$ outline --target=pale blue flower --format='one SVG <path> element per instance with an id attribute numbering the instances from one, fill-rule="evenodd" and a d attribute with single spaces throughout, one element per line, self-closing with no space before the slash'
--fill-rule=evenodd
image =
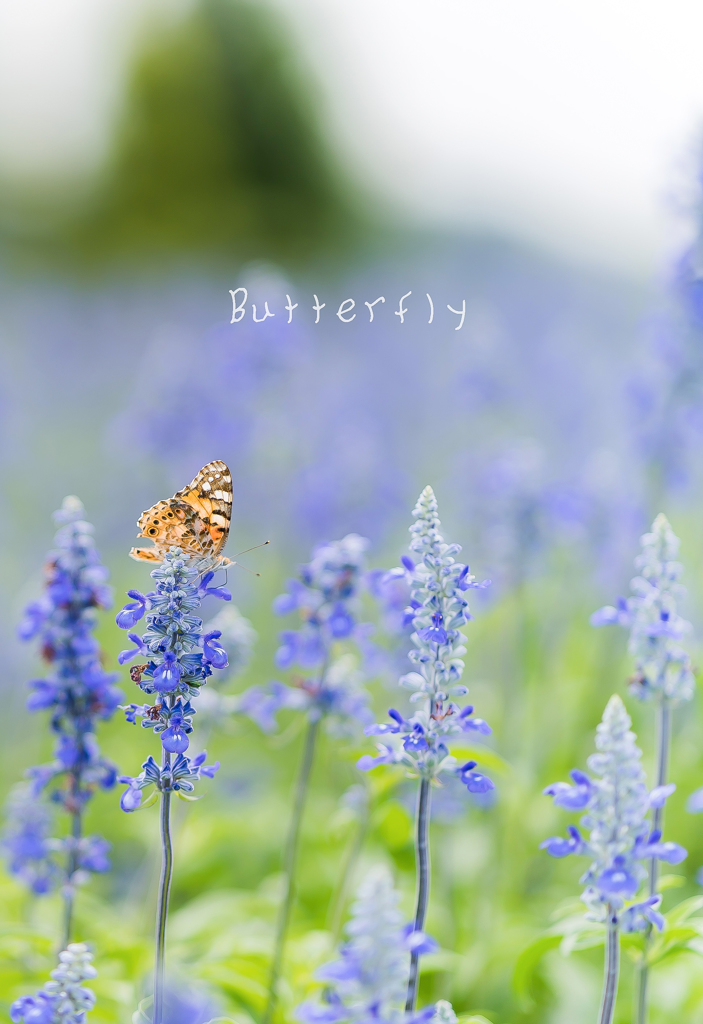
<path id="1" fill-rule="evenodd" d="M 540 844 L 552 856 L 560 858 L 572 854 L 588 856 L 592 862 L 581 880 L 586 886 L 582 898 L 595 920 L 617 919 L 623 931 L 639 930 L 651 922 L 661 930 L 664 922 L 657 910 L 661 897 L 657 896 L 633 903 L 642 883 L 647 876 L 647 862 L 654 858 L 673 864 L 680 863 L 686 856 L 686 850 L 674 842 L 662 842 L 660 831 L 651 829 L 647 816 L 651 808 L 660 808 L 676 787 L 671 784 L 648 791 L 635 736 L 630 729 L 631 721 L 620 698 L 616 695 L 610 699 L 596 733 L 596 752 L 587 759 L 593 777 L 577 770 L 571 772 L 573 784 L 556 783 L 544 789 L 545 795 L 551 795 L 557 805 L 572 810 L 584 810 L 580 825 L 590 833 L 586 839 L 574 825 L 568 828 L 569 838 L 551 837 Z"/>
<path id="2" fill-rule="evenodd" d="M 407 985 L 410 953 L 424 954 L 436 951 L 437 945 L 432 938 L 404 923 L 399 907 L 399 897 L 387 868 L 379 865 L 368 872 L 361 884 L 351 910 L 351 917 L 346 926 L 347 940 L 340 948 L 338 959 L 322 966 L 316 972 L 316 978 L 326 984 L 322 1001 L 307 1001 L 297 1008 L 296 1018 L 305 1024 L 334 1024 L 345 1021 L 367 1024 L 374 1020 L 388 1024 L 408 1024 L 412 1021 L 430 1020 L 436 1007 L 427 1007 L 418 1014 L 406 1015 L 402 1009 Z"/>
<path id="3" fill-rule="evenodd" d="M 640 574 L 631 580 L 632 597 L 620 599 L 617 606 L 605 606 L 591 616 L 591 623 L 596 626 L 617 624 L 630 630 L 629 650 L 636 660 L 636 670 L 630 684 L 631 692 L 640 699 L 648 699 L 656 693 L 669 700 L 691 700 L 694 689 L 694 677 L 689 654 L 682 647 L 680 641 L 691 629 L 690 623 L 678 614 L 677 603 L 686 592 L 679 581 L 684 570 L 677 560 L 679 541 L 665 516 L 661 514 L 655 518 L 651 531 L 641 536 L 642 550 L 634 563 Z"/>
<path id="4" fill-rule="evenodd" d="M 95 978 L 97 973 L 92 964 L 92 955 L 84 943 L 72 943 L 59 954 L 59 964 L 51 973 L 51 978 L 36 995 L 20 997 L 10 1007 L 10 1018 L 16 1024 L 85 1024 L 87 1012 L 93 1008 L 96 999 L 93 991 L 83 986 L 83 982 Z"/>
<path id="5" fill-rule="evenodd" d="M 416 669 L 400 678 L 400 686 L 409 691 L 411 702 L 420 705 L 409 719 L 393 707 L 389 712 L 391 723 L 369 725 L 365 730 L 367 735 L 384 735 L 377 757 L 365 754 L 356 764 L 363 771 L 384 763 L 401 763 L 415 776 L 432 779 L 444 772 L 454 773 L 471 792 L 482 793 L 495 787 L 487 776 L 475 771 L 475 760 L 459 765 L 448 749 L 450 738 L 465 735 L 489 735 L 492 731 L 484 719 L 473 716 L 473 705 L 461 706 L 457 701 L 469 691 L 460 681 L 463 673 L 464 636 L 461 630 L 471 619 L 466 593 L 471 589 L 488 587 L 490 581 L 476 582 L 468 566 L 454 559 L 461 549 L 457 544 L 447 544 L 441 536 L 435 496 L 431 488 L 425 487 L 413 512 L 416 521 L 410 529 L 412 558 L 404 555 L 401 568 L 391 570 L 387 577 L 395 581 L 406 578 L 410 587 L 410 603 L 405 613 L 412 626 L 411 640 L 415 648 L 408 654 Z"/>

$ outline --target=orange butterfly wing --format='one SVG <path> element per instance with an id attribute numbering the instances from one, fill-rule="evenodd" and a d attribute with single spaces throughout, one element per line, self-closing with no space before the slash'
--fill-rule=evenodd
<path id="1" fill-rule="evenodd" d="M 232 503 L 232 480 L 228 467 L 219 460 L 208 464 L 200 471 L 189 485 L 176 493 L 173 498 L 161 501 L 143 513 L 138 522 L 141 536 L 152 540 L 153 547 L 133 547 L 129 554 L 137 560 L 161 563 L 171 546 L 177 546 L 189 557 L 226 565 L 231 563 L 220 554 L 226 543 L 230 527 Z"/>

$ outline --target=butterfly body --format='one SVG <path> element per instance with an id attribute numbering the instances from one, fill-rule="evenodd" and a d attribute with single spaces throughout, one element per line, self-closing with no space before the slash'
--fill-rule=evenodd
<path id="1" fill-rule="evenodd" d="M 232 498 L 232 477 L 225 462 L 215 461 L 206 465 L 188 486 L 177 492 L 172 498 L 160 501 L 142 514 L 138 521 L 140 536 L 153 541 L 153 547 L 133 547 L 129 554 L 136 560 L 161 563 L 171 547 L 179 547 L 187 557 L 206 562 L 210 566 L 222 567 L 233 563 L 221 554 L 227 540 L 231 520 Z"/>

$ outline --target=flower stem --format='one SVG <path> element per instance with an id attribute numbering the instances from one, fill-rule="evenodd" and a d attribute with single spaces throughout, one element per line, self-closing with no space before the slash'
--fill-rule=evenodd
<path id="1" fill-rule="evenodd" d="M 671 729 L 671 709 L 669 699 L 661 694 L 657 709 L 657 761 L 656 786 L 664 786 L 667 780 Z M 642 956 L 638 969 L 637 1000 L 635 1024 L 646 1024 L 647 1019 L 648 987 L 648 956 L 652 938 L 653 926 L 649 924 L 645 933 Z M 649 867 L 649 896 L 655 895 L 658 879 L 658 860 L 652 857 Z M 664 806 L 654 808 L 653 819 L 653 830 L 663 830 Z"/>
<path id="2" fill-rule="evenodd" d="M 278 916 L 274 950 L 269 981 L 268 997 L 261 1024 L 270 1024 L 276 1007 L 278 983 L 282 967 L 285 943 L 295 896 L 295 875 L 298 853 L 301 824 L 305 806 L 319 725 L 319 719 L 308 721 L 303 753 L 296 785 L 294 804 L 286 845 L 284 859 L 285 892 Z"/>
<path id="3" fill-rule="evenodd" d="M 415 931 L 423 931 L 429 898 L 430 872 L 429 827 L 431 799 L 430 780 L 422 777 L 418 793 L 416 821 L 416 848 L 417 892 L 416 909 L 413 926 Z M 406 1012 L 413 1012 L 416 1008 L 419 974 L 419 954 L 414 951 L 411 955 L 408 988 L 405 1008 Z"/>
<path id="4" fill-rule="evenodd" d="M 342 926 L 342 919 L 349 889 L 364 843 L 369 823 L 369 806 L 367 801 L 364 806 L 345 860 L 337 891 L 331 902 L 330 929 L 335 946 L 338 943 Z"/>
<path id="5" fill-rule="evenodd" d="M 154 985 L 153 1024 L 166 1024 L 164 1016 L 164 988 L 166 928 L 173 863 L 173 856 L 170 826 L 170 806 L 171 792 L 169 788 L 161 791 L 160 822 L 162 853 L 162 863 L 158 896 L 156 926 L 156 943 Z M 170 753 L 163 750 L 163 766 L 167 768 L 170 764 Z"/>
<path id="6" fill-rule="evenodd" d="M 71 941 L 73 922 L 75 891 L 73 877 L 78 867 L 78 847 L 82 834 L 82 810 L 80 802 L 80 774 L 77 770 L 71 774 L 71 795 L 72 801 L 71 822 L 71 843 L 69 849 L 67 861 L 67 880 L 64 892 L 64 906 L 61 950 L 65 950 Z"/>
<path id="7" fill-rule="evenodd" d="M 598 1024 L 612 1024 L 618 986 L 620 953 L 619 940 L 619 927 L 614 913 L 610 907 L 607 928 L 605 963 L 605 972 L 603 992 Z"/>

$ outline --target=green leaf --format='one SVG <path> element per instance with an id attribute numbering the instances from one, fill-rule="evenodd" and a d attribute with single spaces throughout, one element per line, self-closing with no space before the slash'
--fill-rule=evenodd
<path id="1" fill-rule="evenodd" d="M 698 895 L 687 899 L 678 904 L 669 911 L 665 916 L 667 927 L 674 925 L 686 920 L 703 908 L 703 895 Z"/>
<path id="2" fill-rule="evenodd" d="M 668 875 L 664 875 L 657 881 L 657 890 L 661 892 L 673 888 L 683 887 L 686 883 L 686 877 L 682 875 L 676 875 L 670 874 Z"/>
<path id="3" fill-rule="evenodd" d="M 543 935 L 536 939 L 522 951 L 518 958 L 513 975 L 512 984 L 517 995 L 523 1000 L 526 1005 L 533 1005 L 534 1001 L 530 992 L 533 976 L 540 961 L 550 950 L 558 948 L 562 940 L 562 936 L 557 934 Z"/>

